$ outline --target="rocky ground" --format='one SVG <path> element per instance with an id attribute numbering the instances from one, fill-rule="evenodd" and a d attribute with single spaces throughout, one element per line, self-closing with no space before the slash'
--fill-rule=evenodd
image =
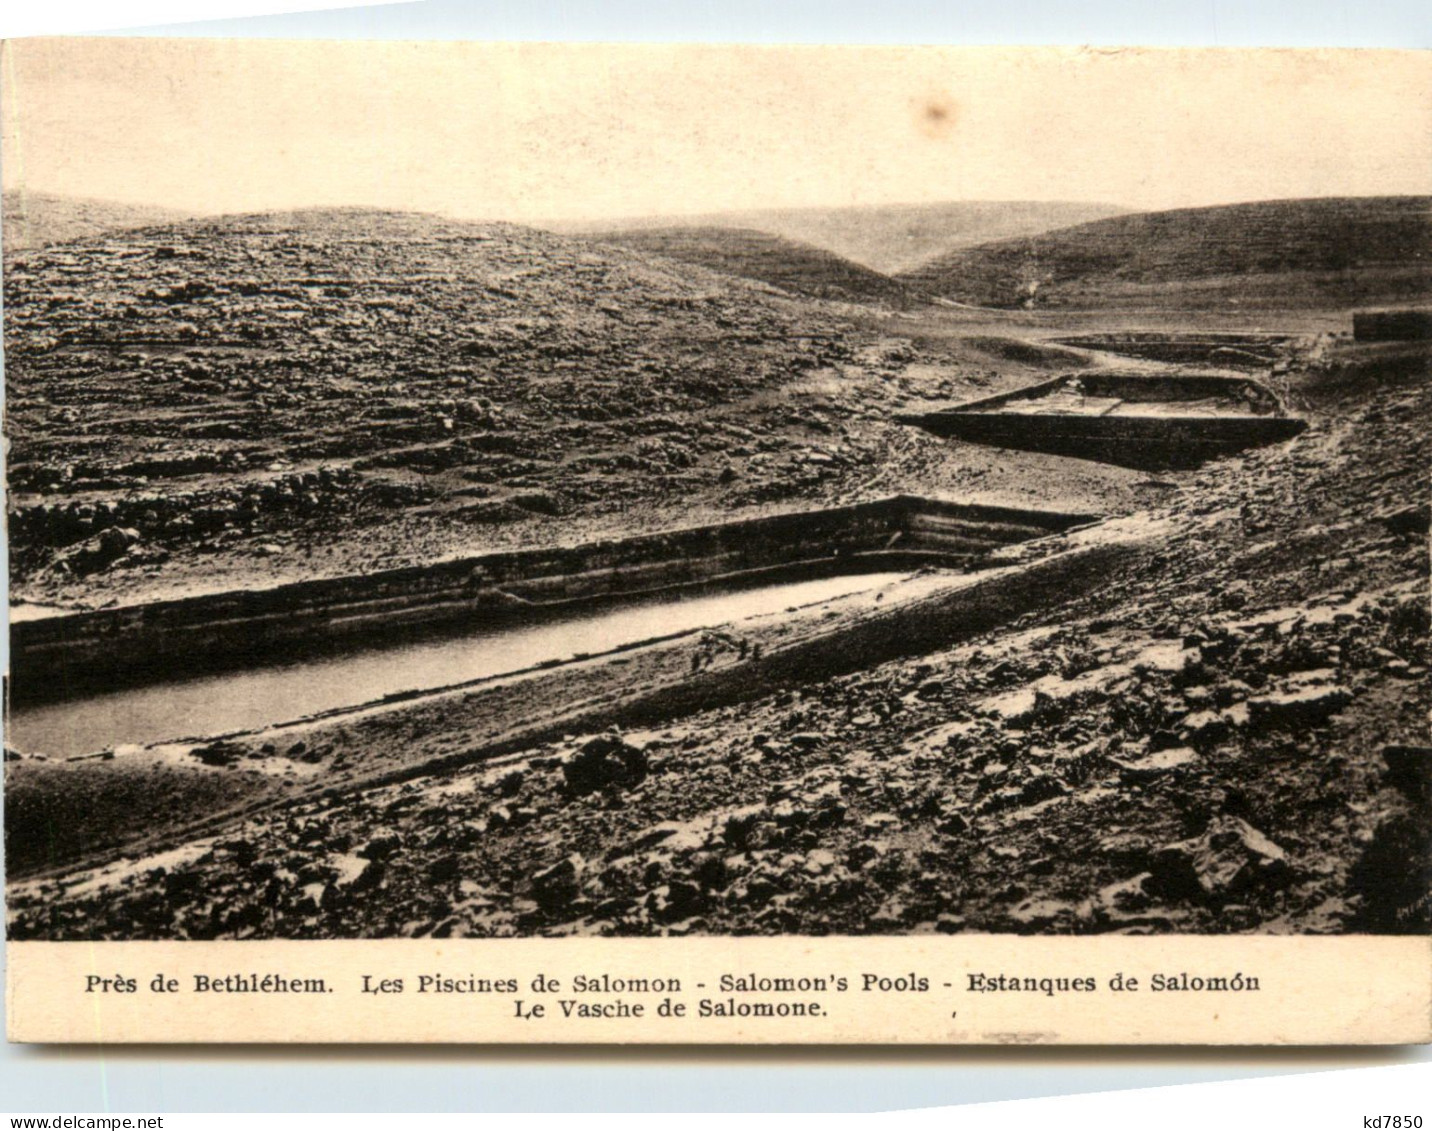
<path id="1" fill-rule="evenodd" d="M 1139 477 L 1091 464 L 1057 475 L 1039 462 L 1011 464 L 990 452 L 955 453 L 948 444 L 889 421 L 899 407 L 958 400 L 1029 381 L 1045 361 L 968 346 L 957 333 L 915 335 L 896 310 L 832 304 L 637 252 L 520 228 L 357 209 L 207 219 L 48 246 L 6 257 L 5 286 L 12 592 L 17 600 L 85 606 L 355 572 L 514 544 L 549 544 L 915 489 L 956 491 L 971 499 L 1083 511 L 1125 509 L 1140 498 Z"/>
<path id="2" fill-rule="evenodd" d="M 146 861 L 11 887 L 10 938 L 440 937 L 527 934 L 1031 932 L 1423 932 L 1429 919 L 1429 716 L 1428 483 L 1432 389 L 1425 350 L 1387 356 L 1351 351 L 1289 376 L 1288 392 L 1312 423 L 1300 438 L 1165 481 L 1148 517 L 1169 519 L 1175 532 L 1094 589 L 952 646 L 831 679 L 777 686 L 751 701 L 667 720 L 650 732 L 574 735 L 488 763 L 399 783 L 302 799 Z"/>

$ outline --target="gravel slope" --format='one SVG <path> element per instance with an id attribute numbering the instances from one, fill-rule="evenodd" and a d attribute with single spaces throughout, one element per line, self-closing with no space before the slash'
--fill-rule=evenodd
<path id="1" fill-rule="evenodd" d="M 1293 384 L 1313 426 L 1293 442 L 1210 465 L 1174 490 L 1158 513 L 1176 532 L 1096 589 L 969 641 L 846 676 L 771 689 L 756 700 L 673 719 L 641 734 L 574 735 L 489 765 L 300 803 L 236 825 L 176 858 L 130 864 L 123 874 L 67 889 L 57 881 L 10 893 L 10 937 L 343 937 L 606 933 L 1110 932 L 1420 932 L 1429 928 L 1428 559 L 1429 374 L 1423 362 L 1387 378 L 1375 364 L 1305 371 Z"/>

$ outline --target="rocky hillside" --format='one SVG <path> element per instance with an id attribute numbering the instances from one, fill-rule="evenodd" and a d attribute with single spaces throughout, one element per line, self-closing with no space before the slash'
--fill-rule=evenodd
<path id="1" fill-rule="evenodd" d="M 812 246 L 750 229 L 683 227 L 590 233 L 584 238 L 695 265 L 725 274 L 764 282 L 788 292 L 819 298 L 863 302 L 873 301 L 904 305 L 916 298 L 911 288 L 880 273 Z"/>
<path id="2" fill-rule="evenodd" d="M 890 422 L 895 407 L 918 397 L 949 398 L 1019 376 L 1022 364 L 983 356 L 979 368 L 945 364 L 944 346 L 885 337 L 874 314 L 858 327 L 828 305 L 681 263 L 523 228 L 455 222 L 419 215 L 340 210 L 202 220 L 36 250 L 8 258 L 5 276 L 11 558 L 15 589 L 28 600 L 145 599 L 192 585 L 234 587 L 409 563 L 521 541 L 553 542 L 656 524 L 691 525 L 712 513 L 896 487 L 914 477 L 937 486 L 955 449 Z M 979 487 L 1001 483 L 996 460 L 980 453 Z M 1027 499 L 1039 484 L 1004 482 Z M 1097 468 L 1084 481 L 1123 482 Z"/>
<path id="3" fill-rule="evenodd" d="M 1095 221 L 1028 238 L 1006 239 L 952 252 L 900 275 L 912 285 L 961 302 L 994 307 L 1082 308 L 1108 303 L 1224 309 L 1230 302 L 1259 306 L 1347 306 L 1370 301 L 1414 301 L 1425 297 L 1432 282 L 1432 197 L 1372 197 L 1293 200 L 1136 214 Z"/>
<path id="4" fill-rule="evenodd" d="M 1429 929 L 1428 819 L 1432 819 L 1426 475 L 1432 390 L 1423 350 L 1419 365 L 1390 376 L 1373 354 L 1297 375 L 1292 393 L 1314 422 L 1296 441 L 1207 465 L 1147 517 L 1169 533 L 1087 593 L 1067 595 L 997 630 L 962 639 L 952 625 L 950 646 L 844 676 L 772 687 L 750 702 L 671 718 L 643 733 L 583 735 L 526 750 L 502 761 L 370 789 L 311 798 L 243 821 L 209 840 L 78 883 L 56 880 L 10 893 L 11 939 L 725 934 L 1097 933 L 1424 933 Z M 422 738 L 460 748 L 472 735 L 449 711 Z M 373 741 L 356 728 L 344 738 L 359 752 Z"/>
<path id="5" fill-rule="evenodd" d="M 3 194 L 3 250 L 7 254 L 72 240 L 97 238 L 111 232 L 177 222 L 189 215 L 176 210 L 52 194 L 11 190 Z"/>
<path id="6" fill-rule="evenodd" d="M 20 577 L 46 565 L 82 574 L 111 552 L 100 545 L 58 560 L 52 554 L 108 527 L 156 549 L 232 538 L 263 517 L 314 518 L 339 527 L 420 503 L 445 505 L 475 523 L 493 522 L 673 487 L 700 475 L 701 454 L 680 417 L 756 393 L 847 354 L 834 328 L 735 280 L 515 227 L 464 224 L 423 216 L 352 210 L 229 217 L 44 248 L 9 260 L 5 283 L 14 555 Z"/>
<path id="7" fill-rule="evenodd" d="M 603 226 L 580 223 L 550 225 L 556 230 L 580 234 L 592 231 L 632 233 L 654 230 L 713 229 L 756 231 L 819 248 L 881 273 L 908 271 L 954 249 L 1015 237 L 1023 237 L 1119 214 L 1125 210 L 1111 205 L 1094 203 L 1026 201 L 965 201 L 928 204 L 874 205 L 837 208 L 774 209 L 683 216 L 649 217 L 612 221 Z"/>

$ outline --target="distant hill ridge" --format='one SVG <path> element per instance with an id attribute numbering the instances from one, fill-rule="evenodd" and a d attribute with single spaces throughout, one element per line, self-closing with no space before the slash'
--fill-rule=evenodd
<path id="1" fill-rule="evenodd" d="M 1432 278 L 1432 196 L 1296 199 L 1135 214 L 1109 218 L 1022 238 L 1000 240 L 954 251 L 897 277 L 939 296 L 984 306 L 1077 306 L 1117 296 L 1134 297 L 1139 288 L 1178 285 L 1212 300 L 1234 301 L 1247 286 L 1273 288 L 1282 277 L 1290 288 L 1318 290 L 1328 300 L 1360 301 L 1423 294 Z"/>
<path id="2" fill-rule="evenodd" d="M 658 230 L 734 229 L 763 232 L 831 252 L 856 264 L 886 274 L 910 270 L 950 250 L 1009 237 L 1024 236 L 1123 213 L 1126 209 L 1103 203 L 1023 201 L 964 201 L 929 204 L 866 205 L 844 207 L 776 209 L 722 212 L 695 215 L 634 217 L 605 221 L 570 221 L 538 224 L 550 230 L 577 235 Z"/>
<path id="3" fill-rule="evenodd" d="M 581 238 L 693 264 L 730 275 L 761 281 L 793 293 L 822 298 L 861 301 L 883 301 L 903 305 L 913 297 L 910 286 L 823 249 L 764 232 L 746 229 L 696 227 L 692 228 L 668 228 L 589 233 Z"/>
<path id="4" fill-rule="evenodd" d="M 144 205 L 134 205 L 104 200 L 16 190 L 10 190 L 3 193 L 3 248 L 6 254 L 78 239 L 90 239 L 113 232 L 175 222 L 190 218 L 193 214 L 178 210 Z"/>

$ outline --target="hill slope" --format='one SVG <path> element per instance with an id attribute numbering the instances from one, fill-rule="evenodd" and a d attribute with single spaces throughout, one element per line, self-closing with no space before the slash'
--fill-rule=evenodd
<path id="1" fill-rule="evenodd" d="M 704 267 L 719 272 L 764 282 L 790 292 L 820 298 L 905 303 L 912 297 L 909 286 L 820 248 L 750 229 L 694 227 L 632 230 L 589 234 L 584 238 Z"/>
<path id="2" fill-rule="evenodd" d="M 132 205 L 103 200 L 11 190 L 3 193 L 3 246 L 6 254 L 76 239 L 92 239 L 110 232 L 176 222 L 188 218 L 188 214 L 175 210 L 149 206 Z"/>
<path id="3" fill-rule="evenodd" d="M 1243 302 L 1253 305 L 1347 305 L 1368 301 L 1416 300 L 1432 283 L 1432 197 L 1384 197 L 1289 200 L 1119 216 L 1025 238 L 1003 240 L 953 252 L 899 277 L 932 293 L 983 306 L 1077 307 L 1103 304 L 1158 305 L 1164 300 L 1197 307 Z"/>
<path id="4" fill-rule="evenodd" d="M 892 422 L 894 408 L 914 396 L 956 397 L 970 352 L 892 338 L 813 302 L 694 266 L 524 228 L 355 209 L 223 217 L 50 246 L 9 257 L 5 277 L 11 559 L 15 588 L 27 600 L 128 600 L 424 562 L 452 553 L 692 523 L 736 510 L 899 490 L 908 474 L 939 483 L 945 467 L 960 475 L 956 449 Z M 1036 484 L 1025 472 L 980 470 L 982 488 L 1026 495 Z M 1022 366 L 978 355 L 980 369 L 1017 381 Z M 1099 468 L 1083 478 L 1096 493 L 1125 481 Z"/>
<path id="5" fill-rule="evenodd" d="M 589 223 L 559 223 L 543 225 L 557 231 L 574 233 L 713 228 L 756 230 L 823 249 L 868 268 L 887 274 L 911 269 L 953 249 L 1016 236 L 1025 236 L 1122 213 L 1122 208 L 1096 203 L 1021 201 L 1003 202 L 977 201 L 828 208 L 779 209 L 622 219 L 597 225 Z"/>
<path id="6" fill-rule="evenodd" d="M 211 218 L 8 256 L 5 281 L 12 590 L 28 601 L 135 601 L 391 567 L 504 546 L 563 543 L 910 490 L 978 490 L 990 502 L 1088 511 L 1132 490 L 1132 476 L 1093 464 L 1051 475 L 1044 465 L 951 446 L 892 420 L 898 407 L 1028 381 L 1028 365 L 972 350 L 948 334 L 891 337 L 893 312 L 850 313 L 699 267 L 528 229 L 360 209 Z"/>
<path id="7" fill-rule="evenodd" d="M 750 699 L 693 711 L 684 705 L 624 736 L 641 776 L 595 792 L 571 788 L 593 733 L 584 726 L 492 761 L 462 766 L 450 758 L 525 706 L 519 682 L 350 724 L 338 719 L 304 732 L 307 748 L 327 753 L 309 794 L 285 808 L 258 809 L 185 852 L 170 851 L 30 883 L 16 875 L 21 840 L 92 839 L 120 796 L 165 820 L 219 808 L 228 792 L 282 779 L 251 769 L 146 764 L 133 755 L 75 763 L 20 761 L 7 766 L 6 819 L 11 830 L 10 939 L 781 935 L 1425 934 L 1429 928 L 1426 723 L 1429 709 L 1425 471 L 1432 456 L 1427 368 L 1390 382 L 1377 366 L 1366 384 L 1326 386 L 1314 370 L 1294 382 L 1314 422 L 1295 442 L 1239 455 L 1175 488 L 1138 526 L 1164 536 L 1079 582 L 1046 585 L 1018 620 L 988 629 L 940 616 L 941 644 L 842 675 L 747 675 Z M 344 784 L 350 767 L 417 751 L 446 755 L 447 768 L 370 788 Z M 280 762 L 272 732 L 236 739 L 247 767 Z M 744 622 L 740 640 L 776 646 L 791 622 Z M 623 657 L 631 684 L 654 678 L 660 651 Z M 526 705 L 551 712 L 564 698 L 557 670 Z M 743 648 L 714 661 L 729 676 L 763 662 Z M 565 695 L 593 696 L 585 673 L 570 672 Z M 680 668 L 693 646 L 672 641 L 667 661 Z M 809 612 L 838 626 L 838 612 Z"/>
<path id="8" fill-rule="evenodd" d="M 238 532 L 276 532 L 311 517 L 334 528 L 373 523 L 418 504 L 451 507 L 478 521 L 501 521 L 588 504 L 617 506 L 637 495 L 687 490 L 702 456 L 684 417 L 751 394 L 844 354 L 833 326 L 743 281 L 512 226 L 466 224 L 413 214 L 335 210 L 228 217 L 43 248 L 10 259 L 5 281 L 12 503 L 12 549 L 21 579 L 57 551 L 112 523 L 135 529 L 146 545 L 215 547 Z"/>

